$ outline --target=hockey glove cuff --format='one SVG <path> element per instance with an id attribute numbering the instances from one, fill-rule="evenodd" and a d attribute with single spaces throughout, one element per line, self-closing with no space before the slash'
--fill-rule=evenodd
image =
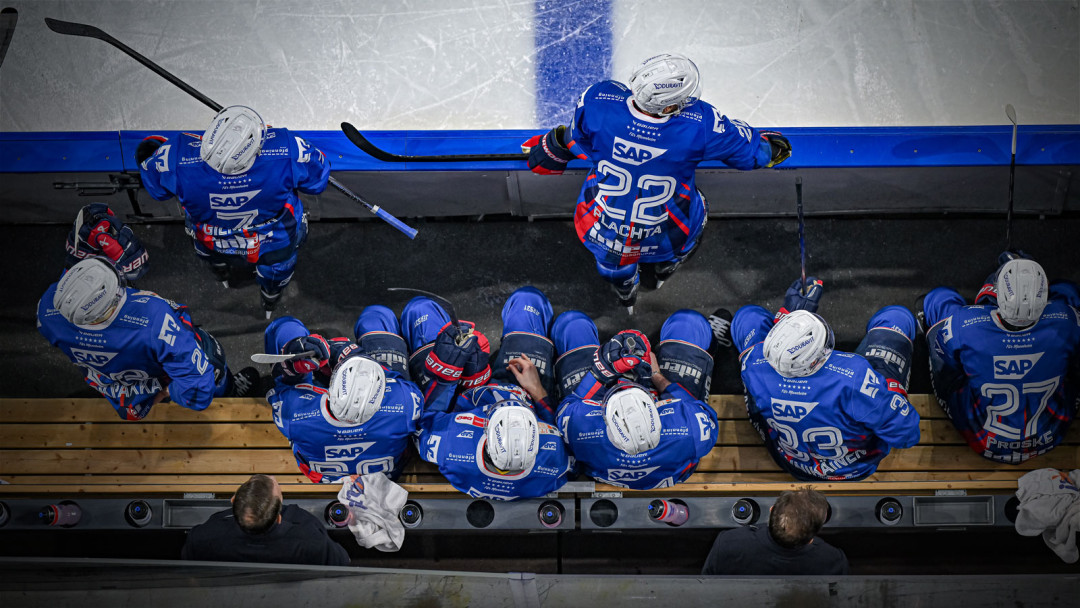
<path id="1" fill-rule="evenodd" d="M 528 151 L 529 155 L 527 163 L 532 172 L 543 175 L 558 175 L 563 173 L 568 162 L 576 157 L 562 142 L 566 126 L 560 125 L 544 135 L 538 135 L 531 138 L 522 144 L 523 151 Z"/>
<path id="2" fill-rule="evenodd" d="M 281 354 L 298 354 L 310 351 L 316 354 L 310 358 L 296 359 L 282 362 L 282 370 L 285 376 L 301 376 L 314 372 L 329 362 L 330 356 L 330 350 L 327 341 L 321 336 L 317 334 L 299 337 L 289 341 L 282 347 Z"/>

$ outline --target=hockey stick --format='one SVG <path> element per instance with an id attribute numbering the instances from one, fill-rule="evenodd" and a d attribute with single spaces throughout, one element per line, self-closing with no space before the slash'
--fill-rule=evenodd
<path id="1" fill-rule="evenodd" d="M 88 25 L 45 18 L 46 24 L 53 31 L 61 34 L 94 38 L 101 40 L 117 48 L 170 82 L 216 112 L 220 111 L 223 107 L 163 68 L 98 28 Z M 411 239 L 415 238 L 417 232 L 380 207 L 369 203 L 348 189 L 334 178 L 330 176 L 329 183 L 351 199 L 362 204 L 371 212 L 405 234 Z"/>
<path id="2" fill-rule="evenodd" d="M 804 235 L 805 224 L 804 219 L 802 192 L 802 177 L 797 177 L 795 183 L 796 187 L 797 201 L 798 228 L 801 263 L 801 276 L 800 295 L 805 295 L 806 289 L 806 251 Z"/>
<path id="3" fill-rule="evenodd" d="M 341 122 L 341 129 L 349 141 L 366 153 L 376 159 L 385 162 L 459 162 L 482 161 L 520 161 L 527 160 L 530 155 L 522 153 L 502 154 L 452 155 L 429 155 L 425 156 L 399 155 L 387 152 L 377 147 L 364 137 L 354 126 L 347 122 Z"/>
<path id="4" fill-rule="evenodd" d="M 305 351 L 301 353 L 287 354 L 274 354 L 258 353 L 252 354 L 250 358 L 252 362 L 263 364 L 271 364 L 293 360 L 310 358 L 317 354 L 315 351 Z"/>
<path id="5" fill-rule="evenodd" d="M 1014 108 L 1011 104 L 1007 104 L 1005 108 L 1006 114 L 1013 126 L 1012 134 L 1008 200 L 1007 215 L 1006 244 L 1006 251 L 1011 250 L 1011 232 L 1014 202 L 1014 192 L 1015 172 L 1017 129 L 1018 125 L 1016 113 Z"/>
<path id="6" fill-rule="evenodd" d="M 0 65 L 2 65 L 8 49 L 10 45 L 18 19 L 18 13 L 16 9 L 11 7 L 7 7 L 0 10 Z"/>

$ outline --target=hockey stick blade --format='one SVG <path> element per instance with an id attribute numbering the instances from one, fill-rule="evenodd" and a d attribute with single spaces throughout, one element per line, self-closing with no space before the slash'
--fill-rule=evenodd
<path id="1" fill-rule="evenodd" d="M 528 159 L 528 154 L 488 154 L 466 155 L 428 155 L 422 156 L 400 155 L 387 152 L 377 147 L 361 134 L 354 126 L 347 122 L 341 122 L 341 129 L 351 143 L 372 157 L 383 162 L 461 162 L 484 161 L 523 161 Z"/>
<path id="2" fill-rule="evenodd" d="M 314 351 L 304 351 L 306 352 L 291 354 L 274 354 L 258 353 L 252 354 L 250 358 L 252 362 L 263 364 L 271 364 L 293 360 L 312 358 L 317 353 Z"/>
<path id="3" fill-rule="evenodd" d="M 46 25 L 54 32 L 66 35 L 95 38 L 103 41 L 118 49 L 167 80 L 216 112 L 220 111 L 224 107 L 212 100 L 160 66 L 98 28 L 89 25 L 63 21 L 49 18 L 45 18 Z"/>
<path id="4" fill-rule="evenodd" d="M 11 7 L 7 7 L 0 10 L 0 67 L 2 65 L 8 49 L 12 40 L 18 17 L 18 13 L 16 9 Z"/>

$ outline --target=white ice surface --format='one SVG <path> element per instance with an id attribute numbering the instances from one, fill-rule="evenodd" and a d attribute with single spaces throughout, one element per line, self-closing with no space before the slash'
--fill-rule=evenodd
<path id="1" fill-rule="evenodd" d="M 255 107 L 273 124 L 299 129 L 335 130 L 344 119 L 363 129 L 506 129 L 548 126 L 535 124 L 533 1 L 529 0 L 390 0 L 386 1 L 204 0 L 3 0 L 20 11 L 17 30 L 0 73 L 0 131 L 203 129 L 211 114 L 208 109 L 117 50 L 100 41 L 58 35 L 45 28 L 43 16 L 95 25 L 134 48 L 221 104 L 244 103 Z M 706 100 L 756 126 L 931 126 L 1007 124 L 1003 107 L 1013 103 L 1023 124 L 1080 124 L 1080 12 L 1077 1 L 899 0 L 651 0 L 614 1 L 613 78 L 625 79 L 634 63 L 655 52 L 676 51 L 690 55 L 702 68 Z M 595 3 L 566 1 L 567 8 L 589 14 Z"/>

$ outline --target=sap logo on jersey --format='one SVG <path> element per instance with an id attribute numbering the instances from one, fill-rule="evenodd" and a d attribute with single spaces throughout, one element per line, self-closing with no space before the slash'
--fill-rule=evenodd
<path id="1" fill-rule="evenodd" d="M 774 418 L 779 421 L 788 422 L 798 422 L 802 420 L 817 406 L 819 402 L 802 402 L 781 400 L 773 398 L 771 403 L 772 413 Z"/>
<path id="2" fill-rule="evenodd" d="M 1011 380 L 1015 380 L 1023 378 L 1034 366 L 1045 353 L 1032 353 L 1034 354 L 1007 356 L 997 356 L 993 357 L 994 375 L 994 379 Z"/>
<path id="3" fill-rule="evenodd" d="M 614 142 L 612 155 L 614 159 L 633 165 L 640 165 L 665 153 L 667 149 L 652 147 L 615 137 Z"/>
<path id="4" fill-rule="evenodd" d="M 243 206 L 256 197 L 262 189 L 244 192 L 226 193 L 213 193 L 209 194 L 210 204 L 211 209 L 235 209 Z"/>
<path id="5" fill-rule="evenodd" d="M 607 479 L 614 481 L 633 481 L 641 479 L 647 476 L 660 467 L 648 467 L 648 468 L 632 470 L 628 469 L 608 469 Z"/>
<path id="6" fill-rule="evenodd" d="M 363 442 L 361 443 L 351 444 L 336 446 L 326 446 L 325 451 L 325 460 L 350 460 L 358 456 L 376 443 L 374 442 Z"/>
<path id="7" fill-rule="evenodd" d="M 75 359 L 77 364 L 93 366 L 99 367 L 107 364 L 119 353 L 113 352 L 91 351 L 87 350 L 72 348 L 71 353 Z"/>

